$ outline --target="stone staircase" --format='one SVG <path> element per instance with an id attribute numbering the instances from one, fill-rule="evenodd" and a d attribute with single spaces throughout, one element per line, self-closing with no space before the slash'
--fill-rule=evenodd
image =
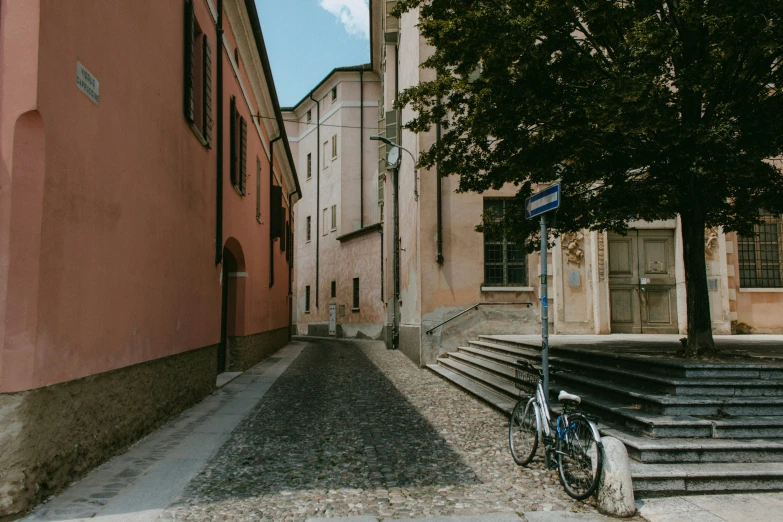
<path id="1" fill-rule="evenodd" d="M 570 371 L 554 375 L 550 391 L 554 395 L 560 388 L 582 396 L 582 408 L 593 415 L 603 435 L 616 437 L 626 445 L 631 461 L 635 493 L 641 497 L 694 493 L 783 490 L 783 365 L 740 363 L 706 363 L 629 354 L 610 353 L 571 347 L 550 348 L 550 364 Z M 540 346 L 502 336 L 483 336 L 438 359 L 438 363 L 428 365 L 429 369 L 509 416 L 519 394 L 513 383 L 515 360 L 524 359 L 540 365 Z"/>

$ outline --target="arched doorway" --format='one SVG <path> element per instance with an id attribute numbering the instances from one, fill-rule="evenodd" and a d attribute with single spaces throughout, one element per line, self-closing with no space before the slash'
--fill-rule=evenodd
<path id="1" fill-rule="evenodd" d="M 243 252 L 240 244 L 233 238 L 228 238 L 223 250 L 223 257 L 221 283 L 222 283 L 221 332 L 220 343 L 218 351 L 218 374 L 231 370 L 233 361 L 231 360 L 230 339 L 235 336 L 239 335 L 244 318 L 244 284 L 246 276 Z"/>

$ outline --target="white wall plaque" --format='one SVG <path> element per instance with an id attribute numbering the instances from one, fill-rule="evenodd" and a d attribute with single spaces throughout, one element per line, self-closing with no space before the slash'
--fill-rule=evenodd
<path id="1" fill-rule="evenodd" d="M 100 95 L 99 94 L 99 82 L 81 63 L 77 61 L 76 80 L 77 87 L 84 93 L 97 105 L 99 104 Z"/>

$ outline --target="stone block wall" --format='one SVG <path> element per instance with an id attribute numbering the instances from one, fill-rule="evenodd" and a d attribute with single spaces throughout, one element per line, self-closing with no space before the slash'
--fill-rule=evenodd
<path id="1" fill-rule="evenodd" d="M 202 399 L 214 390 L 217 370 L 217 345 L 214 345 L 76 380 L 23 392 L 0 395 L 0 519 L 21 513 L 60 490 L 98 465 L 117 454 L 170 419 Z"/>
<path id="2" fill-rule="evenodd" d="M 288 343 L 289 337 L 289 326 L 283 328 L 246 336 L 229 337 L 228 342 L 228 351 L 229 371 L 245 371 L 264 359 L 270 356 Z"/>

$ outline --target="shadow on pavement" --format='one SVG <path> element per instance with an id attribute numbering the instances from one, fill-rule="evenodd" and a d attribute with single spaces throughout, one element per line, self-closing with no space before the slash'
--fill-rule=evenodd
<path id="1" fill-rule="evenodd" d="M 259 404 L 237 428 L 219 451 L 183 493 L 183 498 L 202 497 L 215 501 L 311 489 L 414 487 L 476 484 L 480 482 L 475 474 L 355 344 L 330 341 L 311 341 L 298 358 L 276 382 Z"/>

